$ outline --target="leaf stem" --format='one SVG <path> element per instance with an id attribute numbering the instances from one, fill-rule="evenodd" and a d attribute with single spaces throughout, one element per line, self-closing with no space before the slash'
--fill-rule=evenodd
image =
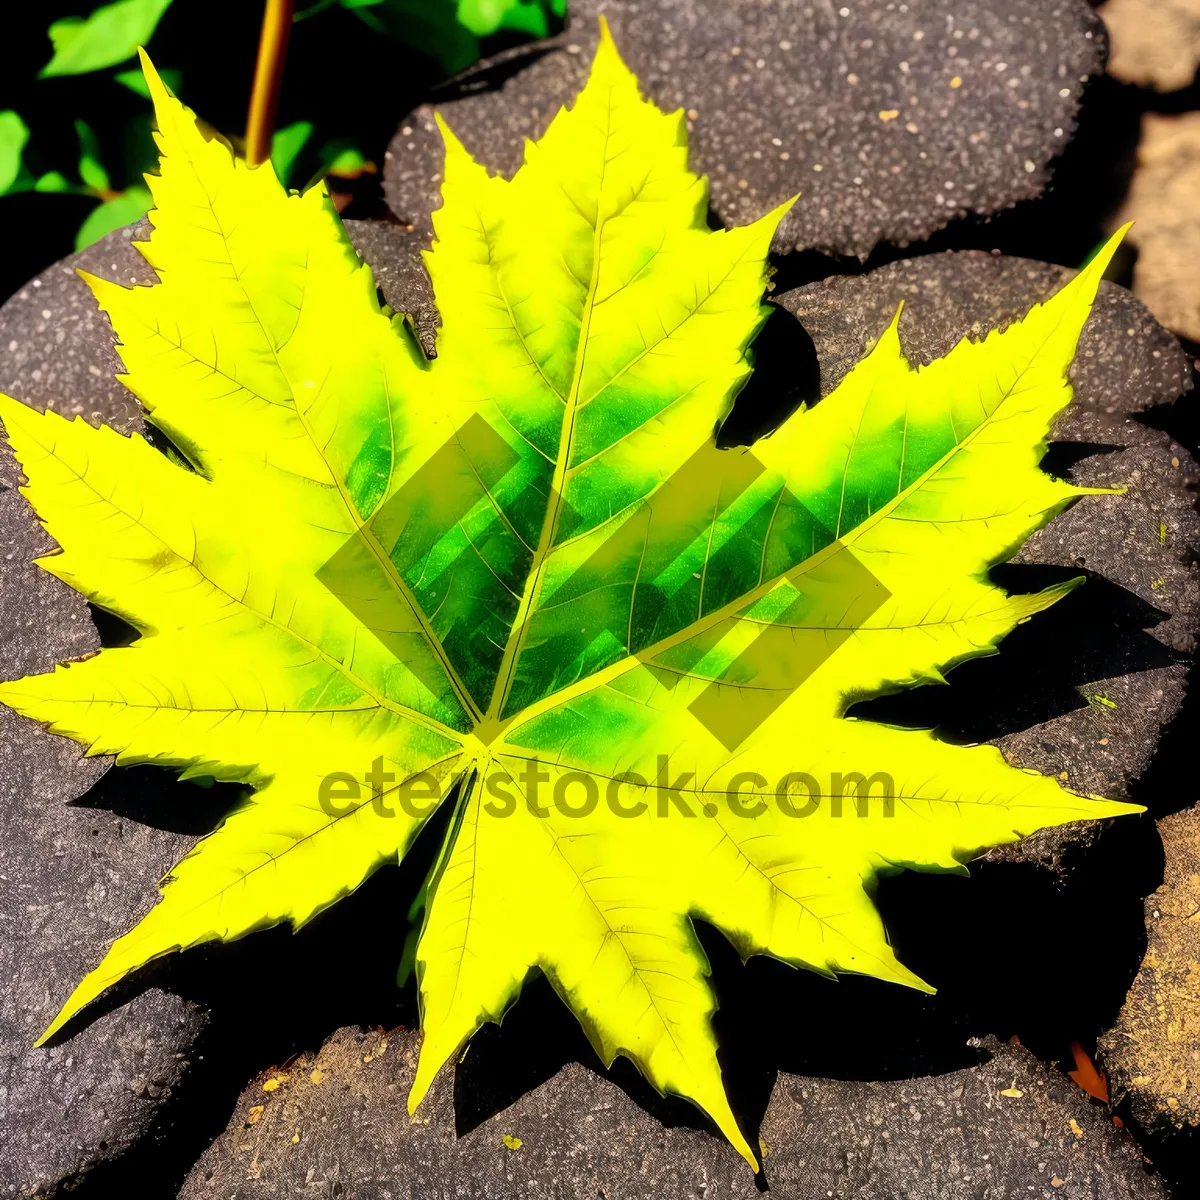
<path id="1" fill-rule="evenodd" d="M 294 12 L 294 0 L 266 0 L 254 79 L 247 120 L 246 139 L 246 157 L 250 166 L 258 166 L 269 157 L 287 50 Z"/>

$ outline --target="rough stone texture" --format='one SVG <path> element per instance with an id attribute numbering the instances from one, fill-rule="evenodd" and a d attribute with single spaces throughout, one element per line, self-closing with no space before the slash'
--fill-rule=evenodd
<path id="1" fill-rule="evenodd" d="M 1076 481 L 1089 486 L 1125 485 L 1125 495 L 1088 497 L 1029 540 L 1016 561 L 1078 567 L 1117 585 L 1144 606 L 1142 620 L 1154 627 L 1139 638 L 1105 647 L 1103 657 L 1071 663 L 1080 707 L 1047 720 L 1037 709 L 1051 680 L 1028 675 L 1025 695 L 1004 696 L 1016 727 L 997 741 L 1015 762 L 1061 777 L 1076 789 L 1120 798 L 1149 762 L 1162 727 L 1180 709 L 1187 681 L 1182 655 L 1194 649 L 1200 625 L 1200 592 L 1194 554 L 1200 543 L 1200 525 L 1191 496 L 1200 471 L 1184 449 L 1161 432 L 1132 419 L 1133 414 L 1170 402 L 1192 387 L 1188 361 L 1178 343 L 1127 290 L 1105 282 L 1085 328 L 1071 373 L 1076 399 L 1055 432 L 1056 439 L 1124 448 L 1082 459 L 1069 471 Z M 978 337 L 1023 315 L 1033 303 L 1050 295 L 1071 274 L 1065 267 L 962 251 L 905 260 L 858 278 L 838 277 L 786 293 L 777 301 L 798 317 L 813 340 L 821 367 L 820 392 L 827 395 L 889 322 L 900 300 L 906 301 L 900 325 L 901 346 L 912 363 L 927 363 L 947 352 L 962 336 Z M 1062 847 L 1093 826 L 1046 832 L 1004 853 L 1055 862 Z"/>
<path id="2" fill-rule="evenodd" d="M 140 427 L 140 406 L 130 392 L 114 377 L 122 369 L 113 347 L 113 337 L 107 317 L 99 310 L 91 293 L 75 273 L 77 267 L 128 285 L 151 282 L 155 275 L 131 244 L 132 238 L 145 236 L 146 223 L 114 232 L 80 254 L 71 256 L 46 270 L 7 301 L 0 311 L 0 390 L 41 410 L 48 406 L 65 416 L 80 415 L 94 424 L 108 421 L 123 432 Z M 3 482 L 11 485 L 13 468 L 9 454 Z"/>
<path id="3" fill-rule="evenodd" d="M 1109 34 L 1110 44 L 1109 73 L 1124 82 L 1151 87 L 1162 92 L 1185 88 L 1190 84 L 1200 63 L 1200 0 L 1108 0 L 1100 12 Z"/>
<path id="4" fill-rule="evenodd" d="M 696 1129 L 664 1127 L 615 1086 L 575 1063 L 460 1139 L 456 1137 L 452 1071 L 443 1071 L 413 1121 L 405 1105 L 416 1067 L 419 1036 L 403 1029 L 389 1034 L 340 1029 L 315 1056 L 302 1056 L 285 1071 L 268 1072 L 243 1092 L 227 1128 L 191 1169 L 179 1200 L 258 1200 L 339 1195 L 374 1200 L 393 1197 L 520 1198 L 612 1197 L 626 1200 L 705 1196 L 715 1200 L 757 1200 L 754 1179 L 743 1160 L 723 1140 Z M 503 1137 L 521 1139 L 520 1148 L 509 1149 Z"/>
<path id="5" fill-rule="evenodd" d="M 907 3 L 824 0 L 573 0 L 568 30 L 548 43 L 549 53 L 521 51 L 476 67 L 438 107 L 471 152 L 490 168 L 510 175 L 521 163 L 523 137 L 539 135 L 559 107 L 570 102 L 584 82 L 598 37 L 598 14 L 607 15 L 619 48 L 649 96 L 665 110 L 688 109 L 692 168 L 711 177 L 713 211 L 728 224 L 741 224 L 800 192 L 802 198 L 778 228 L 776 249 L 806 247 L 865 257 L 880 240 L 903 244 L 926 237 L 962 213 L 992 213 L 1043 192 L 1052 162 L 1074 129 L 1084 80 L 1103 69 L 1103 27 L 1083 0 L 911 0 Z M 438 206 L 443 150 L 428 105 L 403 122 L 386 155 L 384 183 L 389 206 L 402 219 L 427 234 L 429 213 Z"/>
<path id="6" fill-rule="evenodd" d="M 1200 113 L 1193 112 L 1173 117 L 1147 113 L 1143 116 L 1137 163 L 1128 195 L 1114 224 L 1135 220 L 1130 238 L 1140 251 L 1134 269 L 1133 290 L 1164 325 L 1189 339 L 1200 340 L 1200 278 L 1194 268 L 1200 256 L 1200 211 L 1196 199 L 1200 186 Z M 1200 32 L 1200 14 L 1196 26 Z"/>
<path id="7" fill-rule="evenodd" d="M 723 1140 L 695 1129 L 664 1126 L 637 1106 L 621 1089 L 575 1063 L 514 1104 L 457 1139 L 450 1073 L 444 1071 L 412 1123 L 404 1106 L 420 1043 L 413 1032 L 370 1033 L 342 1029 L 314 1056 L 304 1056 L 284 1071 L 268 1072 L 244 1091 L 226 1131 L 197 1162 L 180 1192 L 181 1200 L 263 1200 L 340 1195 L 372 1200 L 406 1196 L 472 1198 L 598 1197 L 625 1200 L 752 1200 L 760 1194 L 743 1162 Z M 769 1194 L 782 1200 L 926 1200 L 989 1200 L 1019 1196 L 1147 1200 L 1165 1195 L 1158 1182 L 1145 1174 L 1138 1148 L 1073 1083 L 1023 1050 L 989 1040 L 983 1047 L 994 1057 L 980 1066 L 947 1075 L 889 1083 L 844 1082 L 780 1075 L 760 1131 Z"/>
<path id="8" fill-rule="evenodd" d="M 1146 920 L 1149 942 L 1145 958 L 1114 1027 L 1100 1042 L 1099 1052 L 1108 1073 L 1114 1101 L 1128 1095 L 1135 1119 L 1146 1128 L 1200 1126 L 1200 926 L 1196 919 L 1200 906 L 1200 806 L 1169 816 L 1158 823 L 1166 858 L 1163 885 L 1146 900 Z"/>
<path id="9" fill-rule="evenodd" d="M 386 302 L 411 318 L 411 323 L 427 354 L 433 357 L 439 319 L 434 303 L 430 279 L 419 256 L 420 240 L 417 235 L 401 226 L 381 221 L 347 221 L 346 226 L 351 239 L 360 255 L 372 265 L 375 281 Z"/>
<path id="10" fill-rule="evenodd" d="M 106 945 L 154 902 L 157 880 L 186 849 L 189 840 L 134 824 L 108 812 L 67 805 L 103 775 L 109 759 L 84 759 L 80 747 L 4 710 L 0 710 L 0 797 L 4 835 L 0 842 L 0 1020 L 0 1194 L 17 1196 L 51 1191 L 59 1181 L 76 1179 L 99 1160 L 119 1154 L 140 1136 L 186 1067 L 186 1053 L 204 1024 L 204 1014 L 177 997 L 151 989 L 51 1049 L 32 1049 L 32 1043 Z M 107 322 L 68 265 L 60 264 L 43 273 L 0 309 L 0 389 L 25 401 L 127 429 L 138 423 L 134 399 L 112 378 L 116 365 Z M 32 564 L 32 558 L 54 548 L 16 488 L 20 473 L 6 445 L 0 449 L 0 679 L 49 670 L 55 662 L 96 650 L 99 641 L 86 604 L 77 594 Z M 73 260 L 109 278 L 146 277 L 122 230 Z"/>
<path id="11" fill-rule="evenodd" d="M 1106 1111 L 1057 1070 L 1045 1066 L 1024 1049 L 988 1038 L 977 1044 L 993 1056 L 981 1066 L 944 1075 L 884 1084 L 779 1076 L 761 1131 L 771 1195 L 792 1200 L 898 1200 L 1000 1200 L 1060 1197 L 1110 1200 L 1166 1196 L 1160 1181 L 1146 1174 L 1139 1148 L 1125 1132 L 1114 1127 Z"/>

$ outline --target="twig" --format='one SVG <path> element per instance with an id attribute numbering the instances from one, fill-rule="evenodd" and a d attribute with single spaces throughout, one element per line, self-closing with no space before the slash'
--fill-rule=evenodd
<path id="1" fill-rule="evenodd" d="M 257 166 L 269 157 L 289 37 L 293 20 L 294 0 L 266 0 L 254 80 L 247 121 L 246 142 L 246 158 L 251 166 Z"/>

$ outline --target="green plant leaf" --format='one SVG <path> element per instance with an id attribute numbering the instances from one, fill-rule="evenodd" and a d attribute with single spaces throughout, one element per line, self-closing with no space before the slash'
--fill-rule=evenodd
<path id="1" fill-rule="evenodd" d="M 85 186 L 98 193 L 108 192 L 110 188 L 109 176 L 100 161 L 101 152 L 98 139 L 89 125 L 81 120 L 75 120 L 75 127 L 80 144 L 80 157 L 78 165 L 79 174 Z"/>
<path id="2" fill-rule="evenodd" d="M 114 73 L 113 79 L 120 84 L 136 94 L 146 99 L 150 99 L 150 92 L 143 73 L 139 68 Z M 162 69 L 159 74 L 164 84 L 174 92 L 178 92 L 182 82 L 182 74 L 181 70 Z"/>
<path id="3" fill-rule="evenodd" d="M 68 194 L 78 192 L 80 189 L 59 172 L 50 171 L 37 178 L 33 186 L 33 190 L 41 193 L 52 194 Z"/>
<path id="4" fill-rule="evenodd" d="M 29 137 L 29 129 L 19 115 L 13 110 L 0 111 L 0 195 L 8 194 L 13 191 L 24 190 L 22 186 L 24 171 L 22 156 Z"/>
<path id="5" fill-rule="evenodd" d="M 117 65 L 135 54 L 138 47 L 149 42 L 162 16 L 170 6 L 171 0 L 119 0 L 98 8 L 85 18 L 73 17 L 54 22 L 47 31 L 54 47 L 54 56 L 40 73 L 41 77 L 77 75 Z"/>
<path id="6" fill-rule="evenodd" d="M 708 230 L 706 185 L 686 168 L 686 122 L 645 102 L 604 30 L 587 88 L 553 120 L 512 181 L 488 175 L 447 130 L 442 206 L 428 263 L 442 319 L 437 358 L 428 362 L 401 318 L 388 318 L 322 187 L 289 196 L 268 164 L 253 170 L 198 125 L 148 69 L 162 155 L 145 255 L 162 282 L 130 289 L 84 275 L 117 332 L 128 385 L 193 470 L 133 438 L 0 399 L 0 415 L 29 482 L 24 490 L 62 550 L 39 564 L 139 630 L 136 642 L 0 687 L 0 700 L 97 753 L 247 786 L 247 802 L 170 873 L 159 904 L 112 947 L 66 1002 L 43 1040 L 114 983 L 161 954 L 287 921 L 298 927 L 402 854 L 444 797 L 455 806 L 425 897 L 416 961 L 425 1034 L 410 1107 L 483 1022 L 500 1020 L 534 969 L 547 975 L 606 1063 L 626 1055 L 658 1089 L 688 1097 L 755 1163 L 723 1092 L 711 1019 L 715 1003 L 693 920 L 707 920 L 738 947 L 827 975 L 854 972 L 928 990 L 895 956 L 871 899 L 878 876 L 897 870 L 958 871 L 979 851 L 1052 825 L 1137 811 L 1009 765 L 999 751 L 846 717 L 860 698 L 932 682 L 1056 601 L 1079 582 L 1009 596 L 987 573 L 1084 490 L 1039 469 L 1051 423 L 1071 399 L 1066 373 L 1113 241 L 1078 277 L 1021 321 L 915 371 L 901 355 L 897 317 L 831 396 L 748 449 L 718 450 L 715 436 L 748 375 L 777 211 L 741 229 Z"/>
<path id="7" fill-rule="evenodd" d="M 567 0 L 340 0 L 341 6 L 354 11 L 371 27 L 421 51 L 437 61 L 448 73 L 456 73 L 473 64 L 480 56 L 480 40 L 504 30 L 543 39 L 552 32 L 554 23 L 565 15 Z M 299 15 L 302 19 L 322 9 L 325 5 L 319 4 Z"/>
<path id="8" fill-rule="evenodd" d="M 479 39 L 458 21 L 456 10 L 450 0 L 378 0 L 370 4 L 359 0 L 341 0 L 343 7 L 350 9 L 370 28 L 378 33 L 387 34 L 403 44 L 413 47 L 437 62 L 449 74 L 454 74 L 473 64 L 480 57 Z"/>
<path id="9" fill-rule="evenodd" d="M 295 161 L 306 145 L 313 131 L 312 122 L 302 121 L 277 130 L 273 136 L 270 157 L 276 173 L 281 183 L 288 184 Z"/>
<path id="10" fill-rule="evenodd" d="M 134 223 L 146 214 L 152 203 L 151 193 L 144 187 L 131 187 L 97 206 L 87 217 L 76 234 L 76 251 L 82 250 L 114 230 Z"/>
<path id="11" fill-rule="evenodd" d="M 551 31 L 549 16 L 564 17 L 566 7 L 565 0 L 458 0 L 456 14 L 458 22 L 477 36 L 486 37 L 503 29 L 524 33 L 536 38 L 545 38 Z"/>
<path id="12" fill-rule="evenodd" d="M 323 171 L 328 174 L 352 177 L 360 173 L 367 165 L 368 161 L 360 148 L 344 139 L 333 139 L 322 146 L 320 157 Z"/>

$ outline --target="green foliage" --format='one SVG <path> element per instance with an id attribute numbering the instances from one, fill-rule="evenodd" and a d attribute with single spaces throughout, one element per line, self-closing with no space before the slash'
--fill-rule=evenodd
<path id="1" fill-rule="evenodd" d="M 76 237 L 76 251 L 81 250 L 92 244 L 112 231 L 134 223 L 142 218 L 150 208 L 152 200 L 149 190 L 143 187 L 131 187 L 103 202 L 90 212 L 78 231 Z"/>
<path id="2" fill-rule="evenodd" d="M 312 122 L 302 121 L 277 130 L 273 136 L 270 157 L 276 173 L 282 183 L 288 185 L 293 167 L 297 158 L 308 142 L 313 132 Z"/>
<path id="3" fill-rule="evenodd" d="M 74 121 L 83 149 L 75 159 L 65 145 L 52 145 L 36 132 L 30 158 L 42 164 L 41 174 L 28 168 L 24 157 L 30 149 L 30 126 L 13 110 L 0 113 L 0 196 L 19 192 L 64 193 L 93 196 L 98 203 L 78 232 L 75 245 L 81 249 L 112 229 L 145 215 L 148 194 L 140 178 L 149 163 L 143 162 L 140 147 L 149 143 L 149 110 L 134 128 L 115 129 L 101 122 L 108 103 L 104 93 L 114 83 L 148 100 L 149 94 L 142 71 L 125 66 L 94 82 L 96 103 L 87 105 L 88 120 Z M 319 0 L 297 14 L 300 21 L 337 6 L 355 11 L 369 27 L 427 55 L 448 72 L 461 70 L 479 58 L 482 39 L 502 31 L 533 37 L 545 37 L 564 16 L 566 0 Z M 47 30 L 54 54 L 38 76 L 47 81 L 96 73 L 124 65 L 155 36 L 172 0 L 119 0 L 96 8 L 90 14 L 56 21 Z M 383 150 L 363 151 L 364 139 L 353 131 L 321 129 L 320 112 L 277 131 L 271 148 L 277 171 L 284 182 L 297 183 L 322 173 L 355 177 L 374 168 Z M 165 69 L 160 76 L 173 91 L 180 90 L 182 71 Z M 26 111 L 37 132 L 39 92 L 35 92 Z M 193 6 L 194 20 L 204 20 L 203 8 Z M 106 165 L 102 144 L 107 147 L 112 160 Z"/>
<path id="4" fill-rule="evenodd" d="M 44 77 L 82 74 L 114 66 L 133 57 L 138 47 L 149 42 L 161 18 L 171 4 L 171 0 L 118 0 L 93 11 L 87 18 L 74 17 L 54 22 L 47 31 L 54 47 L 54 56 L 41 72 Z"/>
<path id="5" fill-rule="evenodd" d="M 80 144 L 80 155 L 78 171 L 84 185 L 99 193 L 111 191 L 109 177 L 100 160 L 101 152 L 95 133 L 87 123 L 81 120 L 76 120 L 75 125 Z"/>
<path id="6" fill-rule="evenodd" d="M 0 112 L 0 196 L 32 191 L 49 194 L 81 191 L 60 173 L 52 171 L 35 178 L 23 162 L 23 153 L 29 141 L 29 128 L 16 112 L 9 110 Z M 81 142 L 86 135 L 88 140 L 79 163 L 95 178 L 107 178 L 95 157 L 95 135 L 80 121 L 77 125 Z"/>
<path id="7" fill-rule="evenodd" d="M 24 190 L 21 184 L 25 174 L 22 161 L 22 154 L 29 137 L 28 126 L 14 110 L 0 111 L 0 196 L 18 190 Z"/>
<path id="8" fill-rule="evenodd" d="M 606 1062 L 626 1055 L 658 1089 L 690 1098 L 754 1164 L 720 1081 L 707 962 L 693 921 L 720 929 L 744 957 L 760 953 L 827 976 L 852 972 L 930 991 L 894 954 L 872 899 L 879 877 L 898 870 L 957 871 L 981 850 L 1056 824 L 1135 811 L 1008 764 L 998 751 L 847 716 L 859 699 L 933 682 L 1063 597 L 1082 580 L 1010 596 L 988 572 L 1086 490 L 1041 471 L 1049 428 L 1072 397 L 1066 374 L 1113 243 L 1067 286 L 1010 327 L 915 371 L 901 354 L 897 316 L 834 393 L 750 448 L 719 450 L 716 435 L 750 372 L 749 347 L 763 320 L 768 246 L 785 206 L 740 229 L 708 229 L 706 184 L 687 169 L 686 122 L 645 102 L 605 32 L 585 91 L 553 120 L 512 181 L 488 174 L 447 130 L 444 184 L 428 266 L 443 323 L 432 362 L 401 320 L 381 310 L 371 273 L 354 252 L 322 187 L 289 194 L 269 166 L 251 170 L 149 74 L 162 156 L 145 256 L 162 282 L 133 289 L 85 276 L 117 332 L 128 385 L 194 471 L 146 443 L 0 398 L 0 416 L 27 478 L 25 493 L 62 550 L 39 565 L 136 628 L 136 642 L 0 687 L 0 701 L 98 753 L 245 786 L 246 803 L 171 871 L 156 907 L 110 947 L 43 1035 L 155 957 L 284 922 L 300 926 L 405 852 L 439 803 L 453 804 L 414 952 L 425 1034 L 409 1108 L 484 1022 L 500 1020 L 534 970 L 546 974 Z M 890 780 L 886 796 L 841 795 L 854 773 Z"/>
<path id="9" fill-rule="evenodd" d="M 150 93 L 141 69 L 130 69 L 115 73 L 113 77 L 115 81 L 146 100 L 150 100 Z M 165 69 L 160 72 L 163 82 L 173 91 L 178 92 L 182 79 L 182 72 L 175 70 Z"/>
<path id="10" fill-rule="evenodd" d="M 539 38 L 546 37 L 552 30 L 551 17 L 562 19 L 566 12 L 566 0 L 457 0 L 457 20 L 478 37 L 488 36 L 501 30 L 517 31 Z"/>
<path id="11" fill-rule="evenodd" d="M 480 57 L 480 39 L 505 31 L 541 38 L 548 36 L 565 15 L 567 0 L 339 0 L 342 7 L 352 10 L 370 26 L 422 51 L 452 74 L 468 67 Z"/>

